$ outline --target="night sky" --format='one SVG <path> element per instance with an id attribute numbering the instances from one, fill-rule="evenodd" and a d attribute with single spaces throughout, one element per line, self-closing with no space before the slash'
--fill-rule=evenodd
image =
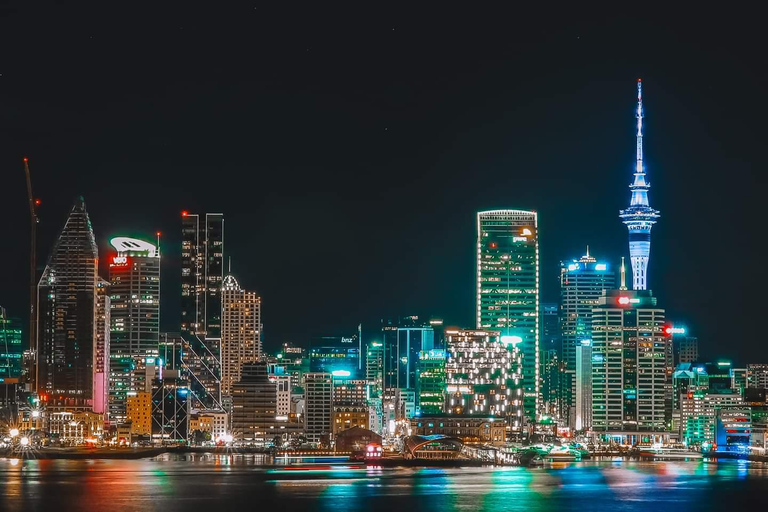
<path id="1" fill-rule="evenodd" d="M 27 311 L 28 218 L 22 156 L 30 156 L 35 195 L 40 198 L 39 258 L 42 266 L 76 196 L 84 195 L 104 262 L 109 236 L 163 233 L 162 327 L 178 331 L 180 212 L 225 212 L 225 252 L 241 285 L 262 294 L 266 348 L 288 341 L 306 345 L 311 334 L 353 332 L 361 320 L 371 336 L 380 318 L 414 314 L 443 317 L 448 324 L 473 327 L 475 211 L 496 208 L 536 209 L 539 213 L 543 300 L 557 301 L 559 261 L 580 257 L 589 243 L 591 254 L 615 264 L 628 253 L 626 232 L 617 211 L 628 204 L 634 157 L 635 79 L 644 79 L 647 166 L 651 204 L 663 214 L 652 236 L 650 285 L 671 318 L 699 337 L 704 357 L 730 357 L 741 363 L 765 362 L 764 267 L 767 84 L 763 31 L 757 13 L 693 12 L 560 11 L 553 5 L 543 12 L 447 9 L 443 3 L 419 10 L 366 2 L 352 10 L 294 4 L 281 9 L 243 2 L 147 6 L 107 2 L 83 8 L 0 1 L 0 213 L 5 220 L 0 265 L 0 304 L 22 317 Z"/>

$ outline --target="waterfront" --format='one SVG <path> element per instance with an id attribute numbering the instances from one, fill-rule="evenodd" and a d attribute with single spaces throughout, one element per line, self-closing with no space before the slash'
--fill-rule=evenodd
<path id="1" fill-rule="evenodd" d="M 265 467 L 266 458 L 256 455 L 194 455 L 190 456 L 165 456 L 150 460 L 30 460 L 0 459 L 1 486 L 0 511 L 31 510 L 199 510 L 210 508 L 217 510 L 332 510 L 336 511 L 393 510 L 404 507 L 414 511 L 491 510 L 609 510 L 700 511 L 749 506 L 759 510 L 768 508 L 768 465 L 742 461 L 698 462 L 647 462 L 626 460 L 554 464 L 539 468 L 375 468 L 360 465 Z"/>

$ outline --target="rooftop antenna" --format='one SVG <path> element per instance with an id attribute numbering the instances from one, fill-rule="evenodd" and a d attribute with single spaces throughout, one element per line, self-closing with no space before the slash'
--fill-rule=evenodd
<path id="1" fill-rule="evenodd" d="M 231 256 L 229 256 L 228 259 L 228 273 L 231 274 Z"/>
<path id="2" fill-rule="evenodd" d="M 41 203 L 39 199 L 35 199 L 32 191 L 31 176 L 27 157 L 23 157 L 23 162 L 26 180 L 30 217 L 30 273 L 29 277 L 30 295 L 29 339 L 29 350 L 37 350 L 37 275 L 36 264 L 36 228 L 39 221 L 37 214 L 37 207 Z"/>

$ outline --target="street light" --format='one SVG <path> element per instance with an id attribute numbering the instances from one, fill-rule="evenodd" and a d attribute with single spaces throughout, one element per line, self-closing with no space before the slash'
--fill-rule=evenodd
<path id="1" fill-rule="evenodd" d="M 12 438 L 17 437 L 19 434 L 19 429 L 17 428 L 12 428 L 9 433 Z"/>

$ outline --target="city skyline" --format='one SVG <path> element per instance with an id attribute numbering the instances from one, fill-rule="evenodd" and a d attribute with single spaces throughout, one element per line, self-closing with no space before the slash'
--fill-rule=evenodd
<path id="1" fill-rule="evenodd" d="M 541 299 L 557 299 L 557 264 L 578 257 L 584 244 L 615 266 L 626 251 L 626 229 L 615 215 L 627 202 L 627 180 L 634 164 L 634 80 L 643 77 L 647 129 L 645 158 L 653 180 L 653 206 L 665 214 L 655 229 L 649 285 L 664 303 L 669 317 L 685 322 L 700 340 L 702 354 L 748 359 L 759 349 L 751 334 L 757 327 L 748 269 L 758 267 L 753 239 L 732 247 L 730 256 L 738 268 L 728 279 L 714 279 L 703 293 L 693 293 L 710 264 L 695 255 L 706 254 L 712 232 L 743 231 L 758 232 L 751 163 L 759 129 L 736 118 L 753 107 L 760 80 L 722 55 L 705 59 L 694 46 L 665 31 L 652 40 L 632 41 L 631 18 L 620 29 L 590 26 L 562 29 L 551 43 L 538 38 L 528 56 L 514 53 L 518 35 L 509 42 L 458 36 L 454 42 L 435 26 L 437 39 L 454 51 L 466 45 L 472 59 L 450 50 L 423 74 L 412 64 L 429 60 L 431 44 L 418 36 L 415 23 L 385 19 L 362 30 L 349 28 L 341 39 L 313 45 L 318 29 L 301 25 L 307 34 L 299 47 L 289 47 L 263 62 L 258 76 L 239 66 L 214 66 L 212 59 L 204 58 L 213 79 L 174 64 L 171 84 L 189 92 L 179 97 L 156 91 L 139 76 L 166 67 L 166 59 L 153 58 L 146 45 L 135 49 L 147 62 L 122 85 L 109 80 L 124 74 L 118 61 L 103 58 L 103 51 L 126 49 L 119 40 L 102 29 L 92 29 L 98 46 L 61 36 L 61 49 L 80 47 L 104 64 L 103 78 L 96 76 L 97 91 L 66 85 L 51 97 L 20 89 L 20 76 L 43 83 L 43 77 L 19 60 L 3 71 L 3 82 L 15 100 L 9 115 L 16 123 L 1 156 L 8 173 L 8 200 L 0 208 L 8 219 L 27 214 L 19 159 L 29 155 L 36 194 L 41 198 L 38 261 L 50 250 L 60 219 L 76 194 L 86 196 L 101 251 L 112 233 L 164 232 L 163 330 L 172 330 L 177 316 L 179 212 L 222 211 L 227 217 L 227 248 L 241 283 L 265 297 L 265 347 L 273 348 L 283 341 L 303 342 L 314 332 L 336 331 L 385 317 L 435 314 L 455 325 L 470 327 L 473 284 L 465 270 L 473 267 L 473 252 L 462 243 L 472 233 L 474 213 L 491 208 L 536 209 L 541 226 Z M 307 300 L 327 304 L 309 312 L 300 324 L 294 321 L 291 292 L 299 284 L 261 269 L 306 267 L 314 282 L 304 290 Z M 7 275 L 0 300 L 12 316 L 25 317 L 24 275 Z M 235 30 L 213 46 L 234 65 L 253 41 L 275 33 L 243 35 Z M 82 143 L 59 124 L 38 122 L 55 108 L 63 108 L 77 132 L 95 144 Z M 17 250 L 1 255 L 3 268 L 24 268 L 27 256 L 22 242 Z M 716 301 L 733 288 L 748 290 L 745 309 Z M 318 89 L 304 98 L 304 73 L 327 69 L 326 80 L 309 79 Z M 304 222 L 300 244 L 316 248 L 311 258 L 295 247 L 297 235 L 283 227 Z M 344 101 L 335 94 L 348 79 L 360 95 Z M 717 321 L 723 307 L 725 316 L 743 313 L 742 321 L 726 326 Z M 41 67 L 52 60 L 29 48 L 27 55 Z M 27 227 L 20 221 L 9 237 L 24 241 Z M 149 32 L 149 41 L 165 42 L 160 23 Z M 286 72 L 280 62 L 292 59 L 295 51 L 302 64 Z M 231 78 L 235 88 L 222 95 L 217 79 Z M 413 74 L 413 93 L 400 91 L 398 83 Z M 349 37 L 359 38 L 359 49 L 340 50 Z M 75 62 L 72 72 L 95 77 L 87 68 Z M 422 246 L 404 259 L 398 247 Z M 459 243 L 455 249 L 444 246 L 446 232 Z M 461 199 L 448 208 L 443 199 L 460 193 Z M 299 129 L 286 119 L 307 116 Z M 393 196 L 416 207 L 396 208 Z M 714 213 L 713 203 L 731 214 L 726 218 Z M 104 179 L 120 185 L 104 194 Z M 65 104 L 92 106 L 81 114 Z M 616 38 L 615 50 L 598 43 Z M 359 73 L 346 70 L 348 62 L 357 62 Z M 726 355 L 720 341 L 734 339 Z M 102 104 L 111 105 L 103 114 L 94 112 Z M 231 94 L 231 103 L 213 100 Z M 136 196 L 147 206 L 136 208 Z M 372 52 L 371 61 L 357 58 Z"/>

